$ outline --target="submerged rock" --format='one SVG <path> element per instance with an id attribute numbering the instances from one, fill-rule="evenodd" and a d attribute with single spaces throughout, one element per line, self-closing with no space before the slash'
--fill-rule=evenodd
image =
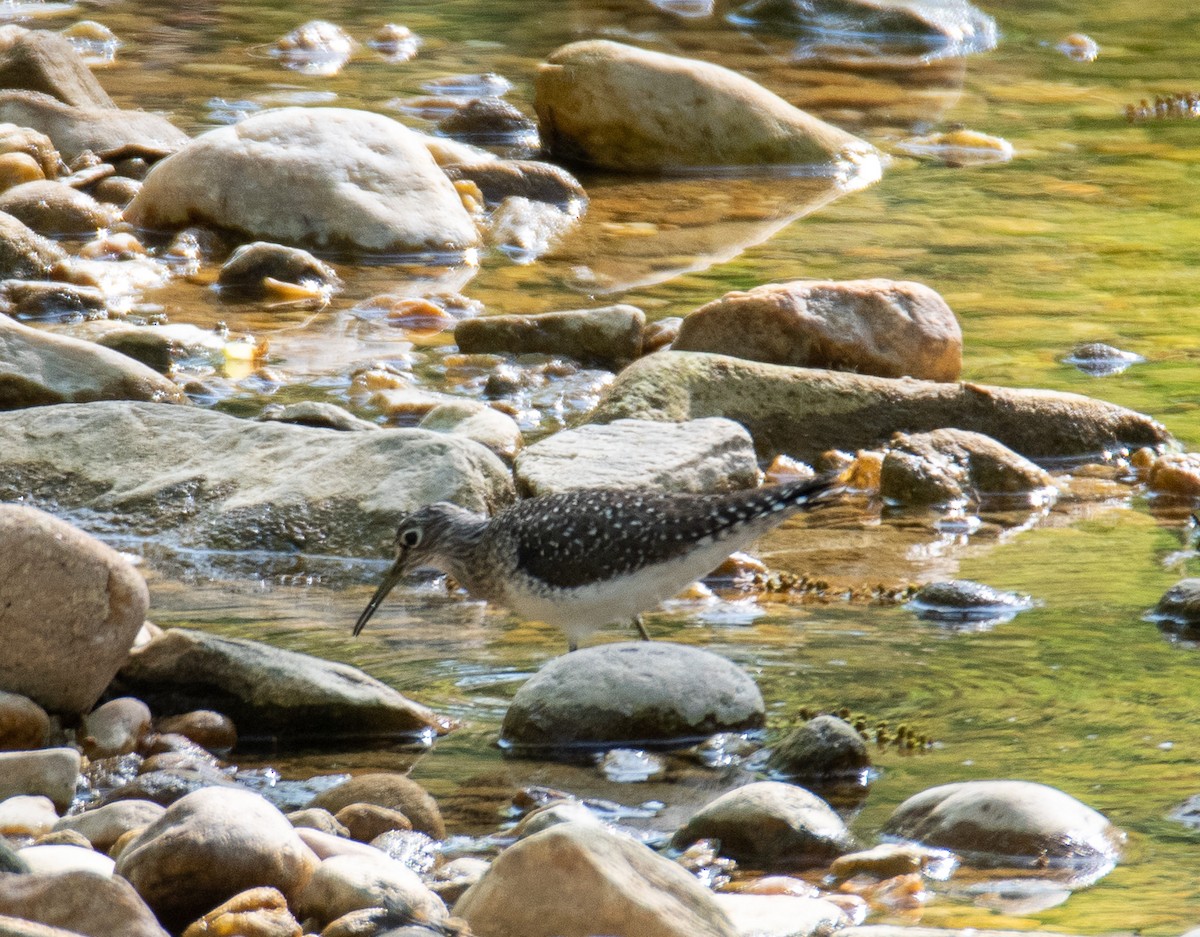
<path id="1" fill-rule="evenodd" d="M 599 645 L 551 660 L 517 691 L 505 716 L 500 735 L 501 746 L 517 752 L 548 752 L 652 745 L 682 747 L 719 732 L 752 729 L 763 725 L 764 707 L 761 694 L 751 677 L 722 657 L 694 648 L 660 641 Z"/>
<path id="2" fill-rule="evenodd" d="M 962 334 L 954 313 L 935 291 L 920 283 L 878 279 L 847 281 L 803 280 L 759 286 L 748 291 L 733 291 L 686 316 L 672 347 L 679 351 L 712 352 L 771 363 L 850 371 L 887 377 L 910 376 L 931 381 L 953 381 L 960 375 L 962 358 Z"/>
<path id="3" fill-rule="evenodd" d="M 560 937 L 564 935 L 605 934 L 614 937 L 734 937 L 738 932 L 709 891 L 684 869 L 631 838 L 596 825 L 563 823 L 517 842 L 501 853 L 481 879 L 466 891 L 453 908 L 454 916 L 463 918 L 475 930 L 490 937 Z"/>
<path id="4" fill-rule="evenodd" d="M 880 468 L 880 492 L 883 497 L 900 504 L 941 504 L 968 499 L 976 500 L 999 496 L 1046 496 L 1052 493 L 1053 479 L 1045 470 L 1005 446 L 982 434 L 958 429 L 940 429 L 927 433 L 908 434 L 898 433 L 890 440 Z"/>
<path id="5" fill-rule="evenodd" d="M 672 171 L 692 168 L 832 165 L 843 160 L 855 161 L 875 152 L 869 144 L 796 108 L 748 78 L 717 65 L 645 50 L 605 40 L 591 40 L 560 47 L 540 68 L 535 80 L 535 103 L 544 147 L 556 157 L 610 169 L 634 172 Z"/>
<path id="6" fill-rule="evenodd" d="M 207 132 L 153 168 L 124 214 L 131 223 L 149 229 L 173 228 L 199 222 L 237 231 L 254 238 L 299 245 L 390 254 L 462 255 L 479 244 L 479 235 L 453 184 L 439 169 L 417 133 L 382 115 L 348 109 L 291 107 L 263 112 L 237 124 Z"/>
<path id="7" fill-rule="evenodd" d="M 0 689 L 25 695 L 49 711 L 73 714 L 84 712 L 95 703 L 125 659 L 144 620 L 149 600 L 146 584 L 136 569 L 119 553 L 80 530 L 41 511 L 19 505 L 0 505 L 0 608 L 3 612 L 5 654 L 0 655 Z"/>
<path id="8" fill-rule="evenodd" d="M 554 354 L 619 366 L 641 356 L 646 315 L 637 307 L 621 304 L 591 309 L 571 310 L 528 315 L 485 316 L 463 320 L 455 326 L 454 338 L 461 351 L 469 354 L 495 352 Z"/>
<path id="9" fill-rule="evenodd" d="M 438 123 L 437 128 L 438 132 L 454 138 L 478 145 L 521 145 L 536 149 L 538 144 L 536 124 L 512 104 L 496 96 L 484 96 L 473 100 L 458 108 Z"/>
<path id="10" fill-rule="evenodd" d="M 656 489 L 674 492 L 707 493 L 756 487 L 759 475 L 752 440 L 742 427 L 730 420 L 711 418 L 671 424 L 640 420 L 619 420 L 607 425 L 589 425 L 563 430 L 529 447 L 516 459 L 515 480 L 523 496 L 536 496 L 584 488 Z"/>
<path id="11" fill-rule="evenodd" d="M 209 788 L 194 792 L 176 802 L 122 850 L 117 861 L 117 873 L 129 881 L 166 926 L 177 929 L 246 889 L 258 886 L 273 886 L 294 900 L 309 881 L 319 862 L 282 813 L 258 795 L 241 789 Z"/>
<path id="12" fill-rule="evenodd" d="M 955 851 L 967 864 L 987 866 L 1001 865 L 1036 868 L 1106 871 L 1115 863 L 1124 836 L 1104 816 L 1060 790 L 1032 782 L 1009 780 L 988 780 L 948 784 L 931 788 L 904 801 L 882 827 L 885 834 Z"/>
<path id="13" fill-rule="evenodd" d="M 916 594 L 908 607 L 923 619 L 953 624 L 989 625 L 1010 620 L 1019 613 L 1032 608 L 1034 603 L 1029 596 L 998 590 L 984 584 L 967 580 L 952 580 L 925 585 Z"/>
<path id="14" fill-rule="evenodd" d="M 1146 617 L 1158 622 L 1164 627 L 1188 635 L 1200 633 L 1200 578 L 1186 578 L 1179 581 L 1163 594 L 1156 606 Z"/>
<path id="15" fill-rule="evenodd" d="M 380 737 L 424 735 L 448 731 L 451 724 L 354 667 L 247 640 L 218 637 L 209 633 L 175 628 L 134 650 L 120 673 L 120 685 L 136 693 L 162 715 L 202 708 L 214 708 L 229 715 L 237 724 L 243 739 L 262 736 L 342 743 Z"/>
<path id="16" fill-rule="evenodd" d="M 222 289 L 246 298 L 260 298 L 271 294 L 267 279 L 289 284 L 304 284 L 331 290 L 341 285 L 340 279 L 332 267 L 302 249 L 260 241 L 240 246 L 221 267 L 218 277 L 218 283 Z"/>
<path id="17" fill-rule="evenodd" d="M 0 498 L 48 498 L 64 508 L 84 508 L 116 516 L 121 529 L 214 549 L 342 552 L 349 555 L 382 554 L 394 536 L 396 518 L 424 504 L 450 499 L 472 510 L 490 512 L 512 500 L 512 482 L 507 468 L 494 454 L 470 440 L 419 430 L 348 433 L 276 423 L 258 423 L 200 409 L 124 403 L 97 403 L 25 410 L 0 415 Z M 164 464 L 163 452 L 170 452 L 173 461 Z"/>
<path id="18" fill-rule="evenodd" d="M 1028 458 L 1067 456 L 1170 443 L 1172 437 L 1160 423 L 1143 414 L 1080 395 L 1046 390 L 1013 389 L 967 383 L 940 383 L 886 378 L 766 364 L 711 354 L 664 351 L 638 360 L 618 375 L 589 419 L 602 424 L 626 417 L 677 422 L 713 415 L 735 419 L 751 431 L 758 454 L 769 457 L 781 452 L 810 462 L 828 449 L 869 449 L 887 441 L 897 429 L 919 432 L 950 427 L 986 434 Z"/>
<path id="19" fill-rule="evenodd" d="M 441 166 L 451 180 L 467 179 L 476 184 L 488 206 L 494 206 L 511 197 L 522 197 L 534 202 L 542 202 L 564 207 L 587 201 L 587 196 L 581 184 L 566 170 L 550 163 L 526 160 L 489 160 L 478 162 L 455 162 Z"/>
<path id="20" fill-rule="evenodd" d="M 673 836 L 672 846 L 682 849 L 701 839 L 712 838 L 720 840 L 720 854 L 757 869 L 798 869 L 822 865 L 854 848 L 854 840 L 838 815 L 825 801 L 803 788 L 777 781 L 754 782 L 728 792 L 702 808 Z"/>
<path id="21" fill-rule="evenodd" d="M 8 189 L 0 195 L 0 210 L 15 217 L 38 233 L 53 236 L 86 236 L 117 221 L 116 213 L 108 205 L 103 205 L 87 194 L 57 181 L 43 180 L 27 182 Z"/>
<path id="22" fill-rule="evenodd" d="M 0 314 L 0 411 L 63 403 L 108 400 L 130 400 L 180 404 L 187 403 L 187 398 L 177 384 L 141 363 L 120 353 L 89 342 L 32 328 Z M 9 455 L 0 448 L 0 462 L 9 460 Z"/>
<path id="23" fill-rule="evenodd" d="M 793 730 L 774 747 L 767 765 L 768 770 L 787 777 L 825 779 L 847 776 L 859 776 L 871 766 L 871 760 L 864 740 L 853 726 L 841 719 L 830 715 L 819 715 Z"/>
<path id="24" fill-rule="evenodd" d="M 301 401 L 296 403 L 284 405 L 272 404 L 265 407 L 258 417 L 258 421 L 286 423 L 317 428 L 331 429 L 341 431 L 377 431 L 383 429 L 379 425 L 357 417 L 345 409 L 333 403 L 317 401 Z"/>

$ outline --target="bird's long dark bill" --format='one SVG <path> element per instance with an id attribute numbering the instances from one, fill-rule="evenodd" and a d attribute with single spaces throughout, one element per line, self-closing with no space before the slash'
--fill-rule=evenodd
<path id="1" fill-rule="evenodd" d="M 358 636 L 382 602 L 399 581 L 403 578 L 405 571 L 402 561 L 398 560 L 387 572 L 384 579 L 357 620 L 353 630 L 353 635 Z"/>

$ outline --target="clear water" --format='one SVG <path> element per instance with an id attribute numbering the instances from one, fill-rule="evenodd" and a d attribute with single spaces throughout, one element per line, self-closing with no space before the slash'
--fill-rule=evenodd
<path id="1" fill-rule="evenodd" d="M 1105 0 L 1083 6 L 1022 0 L 984 6 L 999 22 L 1002 40 L 994 52 L 914 70 L 851 72 L 790 60 L 792 41 L 739 33 L 720 18 L 673 18 L 638 0 L 323 4 L 117 2 L 47 19 L 63 26 L 86 14 L 112 28 L 124 44 L 100 79 L 123 104 L 167 112 L 190 132 L 216 125 L 228 108 L 330 102 L 389 112 L 433 77 L 494 70 L 513 82 L 509 98 L 528 112 L 535 64 L 564 41 L 600 35 L 705 58 L 749 72 L 775 91 L 887 148 L 907 135 L 957 124 L 1006 138 L 1018 153 L 1011 163 L 970 170 L 898 158 L 879 184 L 812 209 L 822 198 L 796 180 L 762 179 L 697 189 L 684 182 L 586 177 L 596 217 L 620 220 L 629 235 L 586 246 L 614 292 L 598 296 L 569 277 L 571 257 L 522 266 L 494 254 L 460 288 L 495 314 L 633 301 L 655 318 L 683 313 L 731 289 L 799 277 L 916 279 L 939 289 L 963 321 L 966 380 L 1083 392 L 1151 413 L 1188 446 L 1199 444 L 1200 121 L 1125 121 L 1125 104 L 1192 88 L 1200 55 L 1200 14 L 1186 5 Z M 972 778 L 1021 778 L 1055 785 L 1105 813 L 1130 835 L 1124 858 L 1113 874 L 1056 908 L 1030 913 L 992 911 L 970 901 L 935 901 L 922 923 L 1174 935 L 1200 922 L 1199 835 L 1166 818 L 1172 808 L 1200 790 L 1200 721 L 1194 701 L 1199 649 L 1167 641 L 1142 615 L 1175 580 L 1200 566 L 1186 547 L 1185 513 L 1157 511 L 1143 499 L 1063 505 L 1019 528 L 988 523 L 966 541 L 937 535 L 926 517 L 880 517 L 873 507 L 850 519 L 791 523 L 757 547 L 771 564 L 858 585 L 962 576 L 1032 595 L 1040 605 L 989 631 L 954 634 L 898 608 L 860 603 L 675 604 L 650 621 L 656 635 L 708 647 L 741 663 L 760 681 L 775 729 L 791 724 L 799 707 L 850 708 L 891 724 L 910 723 L 940 742 L 923 755 L 878 754 L 882 773 L 853 826 L 867 841 L 897 803 L 932 784 Z M 415 698 L 464 720 L 464 727 L 415 760 L 414 775 L 436 793 L 458 830 L 489 831 L 516 787 L 540 782 L 633 804 L 657 798 L 669 806 L 663 825 L 729 783 L 718 776 L 681 783 L 613 784 L 596 769 L 504 760 L 493 744 L 507 701 L 525 676 L 565 649 L 560 634 L 428 589 L 400 591 L 357 642 L 348 633 L 381 567 L 360 562 L 332 572 L 312 563 L 250 580 L 183 578 L 171 560 L 151 553 L 147 563 L 157 621 L 247 636 L 358 665 Z M 322 398 L 348 403 L 349 372 L 364 360 L 413 355 L 420 380 L 438 386 L 438 355 L 347 314 L 354 302 L 387 290 L 412 288 L 410 274 L 389 267 L 342 267 L 348 290 L 320 313 L 224 303 L 204 287 L 178 281 L 150 295 L 170 321 L 229 326 L 270 340 L 275 383 L 216 374 L 225 409 L 250 414 L 270 399 Z M 262 46 L 316 16 L 336 22 L 364 43 L 383 22 L 403 22 L 425 39 L 416 59 L 396 66 L 363 49 L 339 75 L 321 78 L 284 70 Z M 404 768 L 415 758 L 403 752 L 363 752 L 266 759 L 295 777 L 351 767 Z M 1118 375 L 1093 379 L 1061 361 L 1077 343 L 1101 340 L 1147 359 Z M 1088 33 L 1102 49 L 1095 63 L 1071 62 L 1054 44 L 1076 30 Z M 648 225 L 660 255 L 637 246 Z M 697 236 L 669 241 L 678 225 Z"/>

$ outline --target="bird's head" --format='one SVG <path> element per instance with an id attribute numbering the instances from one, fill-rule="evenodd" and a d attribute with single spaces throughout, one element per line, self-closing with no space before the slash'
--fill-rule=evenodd
<path id="1" fill-rule="evenodd" d="M 357 636 L 395 585 L 410 572 L 423 566 L 430 566 L 452 573 L 460 560 L 465 559 L 464 552 L 478 537 L 479 532 L 486 526 L 486 518 L 448 502 L 439 502 L 421 508 L 401 518 L 394 541 L 396 559 L 354 626 L 353 634 Z"/>

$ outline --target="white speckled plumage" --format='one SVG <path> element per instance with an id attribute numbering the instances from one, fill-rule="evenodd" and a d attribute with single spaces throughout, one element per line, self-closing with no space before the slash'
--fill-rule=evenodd
<path id="1" fill-rule="evenodd" d="M 397 560 L 354 627 L 357 635 L 393 586 L 408 570 L 427 565 L 451 574 L 470 594 L 507 607 L 519 616 L 556 625 L 566 633 L 571 647 L 604 624 L 631 620 L 718 566 L 726 556 L 758 537 L 837 484 L 832 478 L 823 478 L 724 494 L 697 495 L 588 489 L 524 500 L 489 519 L 444 502 L 422 508 L 401 520 L 396 537 Z"/>

